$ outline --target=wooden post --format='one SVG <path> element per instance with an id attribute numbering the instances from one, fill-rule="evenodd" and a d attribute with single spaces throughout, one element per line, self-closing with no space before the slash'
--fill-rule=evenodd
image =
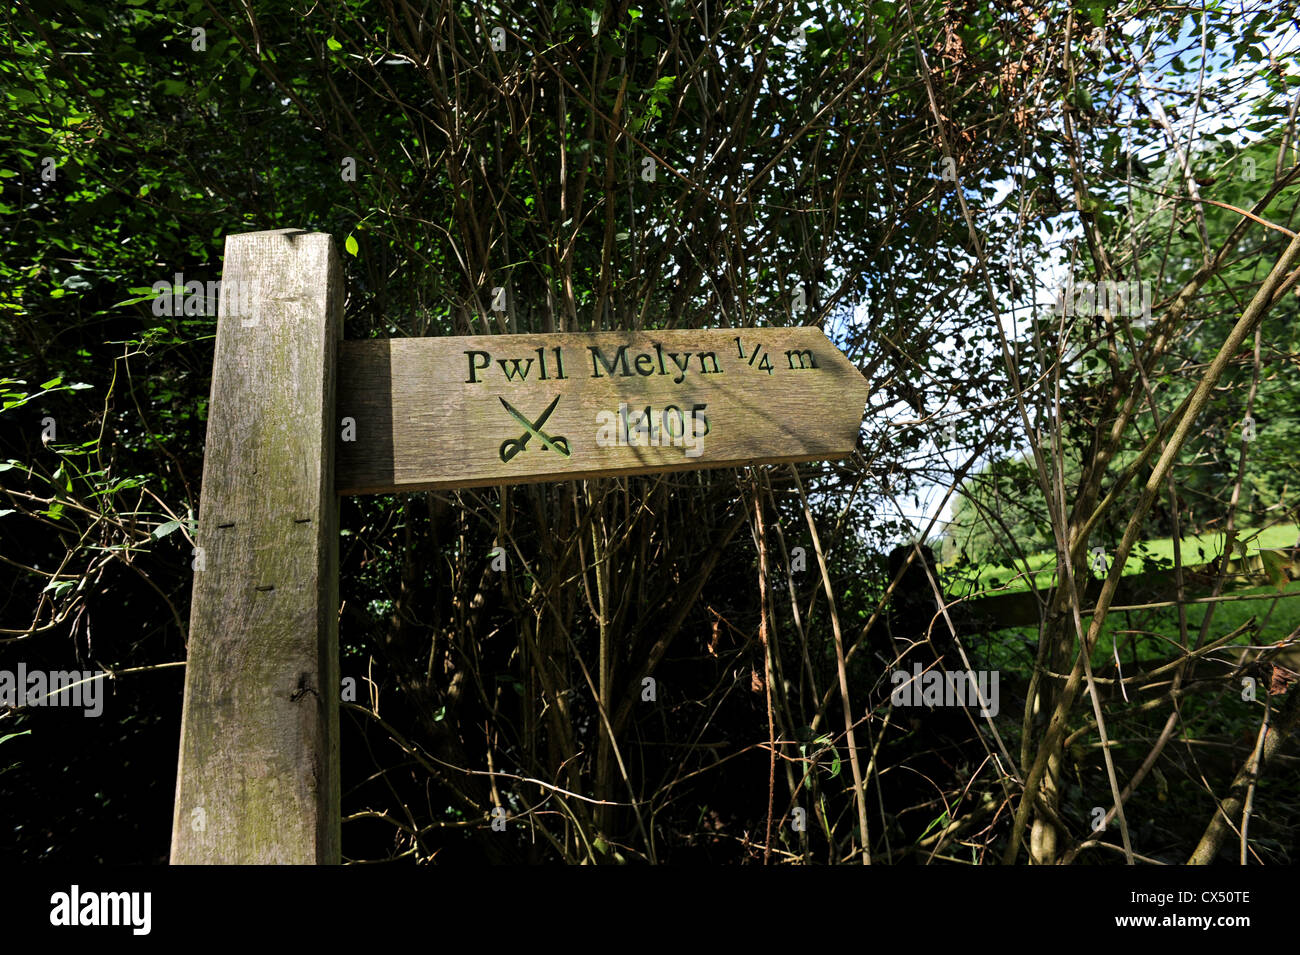
<path id="1" fill-rule="evenodd" d="M 328 234 L 284 230 L 227 237 L 204 463 L 171 856 L 172 863 L 336 863 L 340 861 L 340 795 L 338 735 L 338 526 L 334 479 L 336 350 L 342 324 L 343 288 L 339 259 Z"/>

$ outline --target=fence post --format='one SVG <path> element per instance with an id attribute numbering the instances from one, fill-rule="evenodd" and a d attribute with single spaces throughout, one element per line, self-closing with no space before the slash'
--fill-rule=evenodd
<path id="1" fill-rule="evenodd" d="M 171 854 L 172 863 L 336 863 L 340 861 L 338 610 L 338 514 L 334 486 L 335 368 L 343 305 L 342 269 L 330 235 L 289 229 L 227 236 L 204 461 Z"/>

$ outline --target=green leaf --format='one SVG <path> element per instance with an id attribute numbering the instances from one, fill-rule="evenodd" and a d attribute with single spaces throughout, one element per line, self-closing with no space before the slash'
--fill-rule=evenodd
<path id="1" fill-rule="evenodd" d="M 359 248 L 358 243 L 354 235 L 350 234 L 345 241 L 345 249 L 347 253 L 357 258 Z"/>
<path id="2" fill-rule="evenodd" d="M 93 496 L 99 496 L 109 494 L 142 486 L 146 483 L 144 479 L 138 477 L 136 478 L 128 478 L 120 480 L 111 487 L 95 493 Z"/>
<path id="3" fill-rule="evenodd" d="M 327 47 L 332 51 L 337 52 L 342 50 L 343 48 L 342 44 L 336 39 L 334 37 L 330 37 L 326 42 Z"/>
<path id="4" fill-rule="evenodd" d="M 26 735 L 30 735 L 32 731 L 29 730 L 7 734 L 0 737 L 0 743 L 3 743 L 11 739 Z"/>
<path id="5" fill-rule="evenodd" d="M 115 308 L 127 306 L 147 301 L 152 301 L 164 293 L 155 293 L 150 289 L 147 294 L 142 295 L 116 303 L 111 307 Z"/>
<path id="6" fill-rule="evenodd" d="M 1273 550 L 1263 550 L 1260 555 L 1264 571 L 1270 581 L 1279 592 L 1285 591 L 1289 581 L 1287 570 L 1288 562 L 1282 554 Z"/>
<path id="7" fill-rule="evenodd" d="M 917 840 L 922 839 L 937 827 L 944 827 L 948 825 L 949 821 L 949 816 L 946 809 L 941 815 L 932 820 L 925 830 Z"/>
<path id="8" fill-rule="evenodd" d="M 175 520 L 171 520 L 160 525 L 153 531 L 152 536 L 157 539 L 159 539 L 172 533 L 181 526 L 180 522 Z"/>

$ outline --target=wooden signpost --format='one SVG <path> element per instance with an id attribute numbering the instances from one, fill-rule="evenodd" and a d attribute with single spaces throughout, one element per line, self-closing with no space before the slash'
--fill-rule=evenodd
<path id="1" fill-rule="evenodd" d="M 337 495 L 471 487 L 840 458 L 854 450 L 869 385 L 816 327 L 755 328 L 341 341 L 343 289 L 340 263 L 327 234 L 285 230 L 228 236 L 205 453 L 171 858 L 174 863 L 332 863 L 340 860 L 337 622 Z"/>

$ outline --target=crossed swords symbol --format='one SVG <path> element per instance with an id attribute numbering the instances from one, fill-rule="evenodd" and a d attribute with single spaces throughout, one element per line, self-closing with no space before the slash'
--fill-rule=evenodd
<path id="1" fill-rule="evenodd" d="M 530 421 L 506 401 L 503 397 L 498 397 L 506 411 L 520 424 L 525 428 L 525 432 L 521 437 L 504 441 L 500 447 L 499 454 L 502 461 L 506 463 L 519 453 L 525 450 L 530 439 L 535 436 L 542 442 L 543 450 L 551 449 L 565 457 L 571 456 L 570 445 L 565 437 L 553 437 L 543 432 L 541 428 L 556 407 L 561 396 L 557 395 L 536 421 Z"/>

